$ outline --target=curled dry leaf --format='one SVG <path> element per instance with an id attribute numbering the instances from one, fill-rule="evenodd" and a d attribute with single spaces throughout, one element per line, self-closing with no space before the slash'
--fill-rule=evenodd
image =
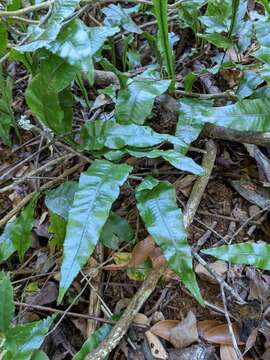
<path id="1" fill-rule="evenodd" d="M 136 324 L 145 326 L 149 325 L 149 320 L 147 316 L 141 313 L 137 313 L 134 318 L 133 323 Z"/>
<path id="2" fill-rule="evenodd" d="M 198 322 L 197 327 L 198 325 L 198 331 L 201 338 L 210 343 L 223 344 L 228 345 L 232 345 L 232 341 L 227 324 L 221 324 L 215 320 L 204 320 L 206 321 L 202 321 Z M 239 335 L 239 331 L 236 323 L 232 324 L 236 340 L 238 345 L 242 345 L 244 344 L 240 339 Z"/>
<path id="3" fill-rule="evenodd" d="M 164 360 L 168 359 L 168 356 L 166 351 L 164 347 L 161 342 L 156 335 L 154 335 L 151 331 L 147 331 L 145 334 L 148 341 L 151 352 L 154 357 L 154 358 Z"/>
<path id="4" fill-rule="evenodd" d="M 189 312 L 185 319 L 178 324 L 173 328 L 171 329 L 169 342 L 170 341 L 176 348 L 183 348 L 188 346 L 195 342 L 197 342 L 199 337 L 197 327 L 197 320 L 193 312 L 189 310 Z"/>
<path id="5" fill-rule="evenodd" d="M 235 350 L 233 347 L 234 346 L 222 344 L 220 347 L 220 356 L 221 360 L 237 360 L 239 359 Z"/>
<path id="6" fill-rule="evenodd" d="M 200 264 L 197 264 L 196 268 L 195 266 L 195 271 L 201 279 L 208 282 L 213 284 L 217 284 L 218 283 L 216 279 Z M 209 265 L 211 269 L 215 271 L 217 273 L 223 278 L 225 279 L 228 268 L 228 266 L 226 262 L 219 260 L 218 260 Z"/>
<path id="7" fill-rule="evenodd" d="M 170 341 L 170 338 L 171 330 L 179 324 L 179 321 L 177 320 L 164 320 L 160 321 L 150 328 L 151 333 L 152 333 L 168 341 Z"/>

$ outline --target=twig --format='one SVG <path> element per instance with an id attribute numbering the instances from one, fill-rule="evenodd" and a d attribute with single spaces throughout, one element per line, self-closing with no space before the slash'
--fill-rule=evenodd
<path id="1" fill-rule="evenodd" d="M 53 180 L 41 186 L 40 191 L 44 191 L 50 188 L 51 188 L 59 182 L 71 175 L 79 169 L 86 163 L 85 161 L 81 161 L 81 162 L 63 172 L 60 176 Z M 28 194 L 20 203 L 5 216 L 0 220 L 0 228 L 1 228 L 14 216 L 33 198 L 36 194 L 36 192 L 31 192 L 33 193 Z"/>
<path id="2" fill-rule="evenodd" d="M 18 10 L 10 11 L 0 11 L 0 18 L 3 17 L 10 17 L 23 15 L 31 12 L 36 11 L 47 9 L 48 7 L 54 3 L 54 0 L 44 1 L 43 3 L 30 6 Z M 112 3 L 115 1 L 111 0 L 100 0 L 102 1 L 94 0 L 84 0 L 80 2 L 84 4 L 98 2 L 102 4 Z M 152 5 L 153 4 L 149 1 L 145 0 L 129 0 L 128 2 L 131 3 L 139 3 L 148 5 Z M 126 0 L 118 0 L 118 2 L 127 2 Z"/>
<path id="3" fill-rule="evenodd" d="M 175 94 L 178 95 L 189 97 L 196 98 L 203 100 L 220 99 L 232 100 L 236 100 L 237 102 L 238 98 L 237 95 L 233 92 L 229 90 L 228 91 L 210 94 L 206 94 L 190 92 L 181 90 L 175 90 Z"/>
<path id="4" fill-rule="evenodd" d="M 29 178 L 30 178 L 35 175 L 40 173 L 45 170 L 65 160 L 70 160 L 71 158 L 77 156 L 74 154 L 66 154 L 66 155 L 59 157 L 50 161 L 38 168 L 32 171 L 27 175 L 26 175 L 19 179 L 14 181 L 12 184 L 8 185 L 3 188 L 0 189 L 0 193 L 2 193 L 13 190 L 16 186 L 24 182 Z"/>
<path id="5" fill-rule="evenodd" d="M 228 285 L 222 277 L 208 265 L 208 264 L 196 251 L 192 250 L 192 254 L 197 261 L 217 280 L 220 286 L 223 286 L 241 305 L 247 304 L 246 303 L 234 289 L 229 285 Z"/>
<path id="6" fill-rule="evenodd" d="M 262 213 L 268 210 L 269 210 L 270 205 L 267 205 L 267 206 L 255 213 L 246 220 L 237 230 L 232 236 L 229 241 L 230 245 L 231 244 L 237 235 L 241 232 L 244 227 L 250 223 L 252 219 L 253 219 Z"/>
<path id="7" fill-rule="evenodd" d="M 97 297 L 98 292 L 100 294 L 102 290 L 103 285 L 102 284 L 102 273 L 100 269 L 92 280 L 92 284 L 95 290 L 90 289 L 89 302 L 88 313 L 91 314 L 95 314 L 93 315 L 98 316 L 100 315 L 101 303 L 98 296 Z M 98 263 L 102 263 L 104 260 L 104 248 L 102 244 L 98 243 L 95 249 L 94 255 L 97 259 Z M 97 321 L 93 321 L 92 319 L 89 319 L 87 323 L 87 332 L 86 332 L 88 337 L 93 334 L 96 329 L 98 324 Z"/>
<path id="8" fill-rule="evenodd" d="M 24 22 L 30 24 L 39 24 L 39 21 L 26 18 L 17 16 L 11 16 L 11 19 L 14 20 Z"/>
<path id="9" fill-rule="evenodd" d="M 120 320 L 119 320 L 105 340 L 91 353 L 85 358 L 88 360 L 104 360 L 119 343 L 128 330 L 135 316 L 148 298 L 155 289 L 158 282 L 161 276 L 164 272 L 166 268 L 165 264 L 159 269 L 153 269 L 143 283 L 124 312 Z M 212 170 L 216 154 L 216 151 L 210 151 L 211 157 L 208 152 L 204 156 L 203 164 L 206 167 L 204 175 L 196 181 L 192 193 L 192 202 L 188 202 L 188 206 L 185 210 L 184 216 L 186 228 L 191 224 L 191 223 L 198 207 L 208 181 L 210 177 L 210 173 Z M 207 146 L 215 148 L 215 144 L 211 141 Z M 200 186 L 196 185 L 199 180 Z M 209 159 L 207 164 L 205 158 Z M 194 193 L 194 192 L 196 192 L 196 197 Z"/>
<path id="10" fill-rule="evenodd" d="M 184 219 L 183 219 L 185 227 L 189 226 L 192 222 L 201 200 L 202 195 L 204 192 L 209 181 L 215 161 L 216 157 L 217 149 L 215 143 L 211 140 L 206 143 L 206 150 L 207 152 L 203 158 L 202 165 L 205 171 L 205 175 L 197 179 L 194 185 L 185 209 L 184 215 Z"/>
<path id="11" fill-rule="evenodd" d="M 229 314 L 228 312 L 226 298 L 224 290 L 224 285 L 220 283 L 220 287 L 222 299 L 224 310 L 224 314 L 227 321 L 229 331 L 232 341 L 233 347 L 236 353 L 239 360 L 243 360 L 243 357 L 241 352 L 238 347 L 237 342 L 233 329 Z"/>
<path id="12" fill-rule="evenodd" d="M 128 330 L 135 316 L 139 311 L 142 306 L 146 300 L 151 294 L 155 289 L 158 281 L 161 276 L 164 272 L 166 266 L 162 266 L 159 270 L 152 270 L 149 275 L 143 283 L 138 291 L 134 296 L 126 309 L 123 314 L 121 318 L 116 324 L 109 334 L 101 344 L 92 352 L 86 356 L 86 360 L 104 360 L 106 357 L 119 343 Z"/>

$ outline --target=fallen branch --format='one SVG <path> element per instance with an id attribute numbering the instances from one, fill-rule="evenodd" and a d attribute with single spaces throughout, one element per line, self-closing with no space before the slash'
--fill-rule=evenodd
<path id="1" fill-rule="evenodd" d="M 113 328 L 109 334 L 101 344 L 91 353 L 85 358 L 88 360 L 104 360 L 119 343 L 128 330 L 135 316 L 148 298 L 155 289 L 158 282 L 161 276 L 164 272 L 166 268 L 166 264 L 157 269 L 153 269 L 148 276 L 132 299 L 130 303 L 124 312 L 121 318 Z M 189 201 L 184 213 L 185 225 L 187 228 L 192 222 L 194 216 L 199 205 L 205 189 L 209 180 L 214 165 L 216 154 L 216 147 L 213 141 L 208 141 L 207 146 L 208 150 L 203 159 L 203 163 L 205 167 L 205 175 L 197 179 L 193 188 L 191 195 L 192 201 Z"/>
<path id="2" fill-rule="evenodd" d="M 270 132 L 258 133 L 245 132 L 234 130 L 229 129 L 211 124 L 207 124 L 204 128 L 201 135 L 203 137 L 208 137 L 212 138 L 240 143 L 245 143 L 254 144 L 266 147 L 270 147 Z"/>

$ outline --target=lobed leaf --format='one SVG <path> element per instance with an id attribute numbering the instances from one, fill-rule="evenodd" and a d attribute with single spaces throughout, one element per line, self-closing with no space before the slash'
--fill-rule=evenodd
<path id="1" fill-rule="evenodd" d="M 132 228 L 126 219 L 113 212 L 111 212 L 103 228 L 100 236 L 100 240 L 102 244 L 111 249 L 116 250 L 118 249 L 120 244 L 124 241 L 128 242 L 132 240 L 134 236 L 134 232 Z"/>
<path id="2" fill-rule="evenodd" d="M 35 350 L 39 349 L 42 344 L 47 333 L 53 321 L 53 317 L 50 317 L 43 320 L 31 323 L 17 325 L 9 329 L 5 335 L 5 339 L 4 346 L 7 351 L 5 355 L 5 359 L 13 359 L 16 355 L 16 359 L 23 360 L 30 359 L 32 354 Z"/>
<path id="3" fill-rule="evenodd" d="M 61 29 L 63 25 L 63 21 L 69 17 L 74 11 L 80 0 L 55 0 L 53 4 L 53 8 L 48 20 L 42 26 L 38 25 L 36 26 L 30 27 L 30 34 L 29 41 L 27 44 L 19 46 L 16 49 L 21 52 L 32 52 L 47 46 L 51 41 L 55 40 Z"/>
<path id="4" fill-rule="evenodd" d="M 206 33 L 204 34 L 197 34 L 197 36 L 206 40 L 210 43 L 214 45 L 219 48 L 223 48 L 225 49 L 232 48 L 234 45 L 232 41 L 226 37 L 220 34 L 216 33 Z"/>
<path id="5" fill-rule="evenodd" d="M 125 181 L 132 168 L 125 164 L 114 164 L 104 160 L 96 160 L 86 172 L 81 174 L 78 189 L 75 195 L 73 204 L 69 212 L 66 237 L 64 244 L 64 257 L 61 269 L 60 291 L 58 301 L 61 301 L 66 291 L 81 268 L 86 262 L 88 258 L 92 253 L 100 236 L 102 229 L 109 215 L 112 204 L 119 195 L 119 188 Z"/>
<path id="6" fill-rule="evenodd" d="M 123 89 L 119 91 L 117 100 L 116 104 L 115 113 L 116 118 L 119 123 L 130 123 L 143 124 L 146 119 L 151 113 L 154 103 L 155 98 L 161 95 L 166 92 L 172 82 L 169 80 L 161 80 L 153 79 L 146 77 L 142 74 L 128 80 L 127 85 L 127 89 Z"/>
<path id="7" fill-rule="evenodd" d="M 197 164 L 196 163 L 193 159 L 183 155 L 179 152 L 174 150 L 165 150 L 167 151 L 161 150 L 141 151 L 127 150 L 128 153 L 132 156 L 140 158 L 144 157 L 151 158 L 157 158 L 161 157 L 165 160 L 169 162 L 171 165 L 180 170 L 186 171 L 196 175 L 203 175 L 204 171 L 202 167 Z"/>
<path id="8" fill-rule="evenodd" d="M 141 148 L 146 147 L 150 147 L 161 144 L 163 142 L 170 142 L 184 147 L 185 143 L 173 136 L 165 134 L 159 134 L 147 126 L 141 126 L 134 124 L 124 125 L 126 124 L 119 124 L 111 120 L 107 121 L 99 120 L 95 121 L 88 122 L 82 127 L 81 136 L 83 141 L 82 148 L 85 150 L 100 150 L 106 147 L 110 149 L 122 149 L 127 146 Z"/>
<path id="9" fill-rule="evenodd" d="M 69 90 L 67 89 L 71 82 L 75 77 L 77 72 L 76 68 L 71 66 L 62 59 L 54 55 L 50 55 L 47 59 L 42 62 L 40 71 L 32 80 L 28 86 L 25 95 L 26 101 L 32 112 L 43 124 L 51 129 L 58 135 L 71 131 L 72 125 L 72 96 Z"/>
<path id="10" fill-rule="evenodd" d="M 170 268 L 176 273 L 198 301 L 203 305 L 204 302 L 201 296 L 200 292 L 192 266 L 192 257 L 190 248 L 187 242 L 187 237 L 183 222 L 183 216 L 181 210 L 177 207 L 175 190 L 173 186 L 167 182 L 158 181 L 152 178 L 147 178 L 146 182 L 144 182 L 137 188 L 136 195 L 138 209 L 148 231 L 163 251 L 165 257 L 168 262 Z"/>
<path id="11" fill-rule="evenodd" d="M 120 28 L 114 27 L 87 27 L 80 19 L 75 19 L 67 24 L 61 31 L 58 36 L 57 39 L 49 43 L 46 48 L 63 59 L 72 66 L 75 66 L 83 72 L 89 75 L 89 79 L 93 79 L 94 68 L 92 57 L 102 46 L 108 37 L 112 36 L 118 32 Z"/>
<path id="12" fill-rule="evenodd" d="M 8 259 L 16 250 L 11 239 L 11 231 L 15 224 L 15 223 L 14 219 L 12 222 L 7 223 L 1 236 L 0 237 L 0 264 L 4 261 Z"/>
<path id="13" fill-rule="evenodd" d="M 112 329 L 112 325 L 108 324 L 103 324 L 102 326 L 91 335 L 89 337 L 82 346 L 79 352 L 77 352 L 73 358 L 73 360 L 84 360 L 88 354 L 94 350 L 106 337 Z"/>
<path id="14" fill-rule="evenodd" d="M 53 234 L 53 238 L 50 240 L 50 244 L 58 246 L 62 246 L 63 245 L 66 233 L 66 227 L 67 223 L 65 219 L 64 219 L 60 216 L 50 211 L 50 223 L 48 229 L 49 233 Z"/>
<path id="15" fill-rule="evenodd" d="M 234 264 L 252 265 L 256 267 L 261 269 L 270 270 L 270 245 L 266 243 L 262 242 L 259 243 L 249 242 L 230 245 L 225 245 L 218 247 L 207 249 L 201 250 L 202 253 L 213 256 L 219 259 L 230 262 Z"/>
<path id="16" fill-rule="evenodd" d="M 107 7 L 102 9 L 103 14 L 106 16 L 104 22 L 106 26 L 111 27 L 120 26 L 127 31 L 133 33 L 141 34 L 142 30 L 136 24 L 132 19 L 129 14 L 131 9 L 127 9 L 123 8 L 118 4 L 116 5 L 112 4 Z"/>
<path id="17" fill-rule="evenodd" d="M 45 200 L 45 204 L 49 210 L 65 219 L 66 221 L 68 218 L 68 213 L 71 206 L 73 202 L 75 193 L 77 191 L 78 187 L 78 183 L 74 181 L 66 181 L 66 182 L 62 184 L 55 189 L 51 190 L 46 193 Z"/>
<path id="18" fill-rule="evenodd" d="M 10 280 L 9 275 L 1 271 L 0 276 L 0 300 L 1 298 L 0 305 L 0 332 L 5 333 L 7 332 L 10 326 L 14 313 L 13 293 L 13 289 Z"/>
<path id="19" fill-rule="evenodd" d="M 20 259 L 22 262 L 25 252 L 30 248 L 32 241 L 32 228 L 34 224 L 34 214 L 36 201 L 35 197 L 22 211 L 18 218 L 15 219 L 10 229 L 9 234 L 11 240 L 14 247 L 17 251 Z"/>

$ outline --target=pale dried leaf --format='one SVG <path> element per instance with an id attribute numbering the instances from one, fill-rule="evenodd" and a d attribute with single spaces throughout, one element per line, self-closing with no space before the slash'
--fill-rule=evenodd
<path id="1" fill-rule="evenodd" d="M 256 341 L 258 333 L 258 327 L 256 328 L 254 328 L 251 332 L 246 342 L 246 344 L 244 354 L 248 352 L 254 345 Z"/>
<path id="2" fill-rule="evenodd" d="M 145 326 L 149 325 L 149 320 L 147 316 L 141 313 L 137 313 L 134 318 L 133 323 L 140 325 L 147 325 Z"/>
<path id="3" fill-rule="evenodd" d="M 218 283 L 216 279 L 209 273 L 205 267 L 200 264 L 197 264 L 195 268 L 195 271 L 201 279 L 208 282 L 213 284 L 217 284 Z M 228 268 L 228 267 L 227 263 L 219 260 L 213 263 L 209 264 L 209 267 L 223 278 L 225 279 Z"/>
<path id="4" fill-rule="evenodd" d="M 157 359 L 165 360 L 168 359 L 168 356 L 166 351 L 161 342 L 156 335 L 149 331 L 148 330 L 145 334 L 149 344 L 149 346 L 151 350 L 152 355 Z"/>
<path id="5" fill-rule="evenodd" d="M 169 341 L 177 348 L 183 348 L 188 346 L 197 341 L 198 341 L 197 320 L 193 312 L 189 310 L 189 312 L 185 319 L 178 324 L 173 328 L 171 330 L 170 335 L 170 339 Z"/>
<path id="6" fill-rule="evenodd" d="M 233 347 L 234 346 L 222 344 L 220 347 L 220 356 L 221 360 L 238 360 L 238 357 L 236 352 Z"/>

